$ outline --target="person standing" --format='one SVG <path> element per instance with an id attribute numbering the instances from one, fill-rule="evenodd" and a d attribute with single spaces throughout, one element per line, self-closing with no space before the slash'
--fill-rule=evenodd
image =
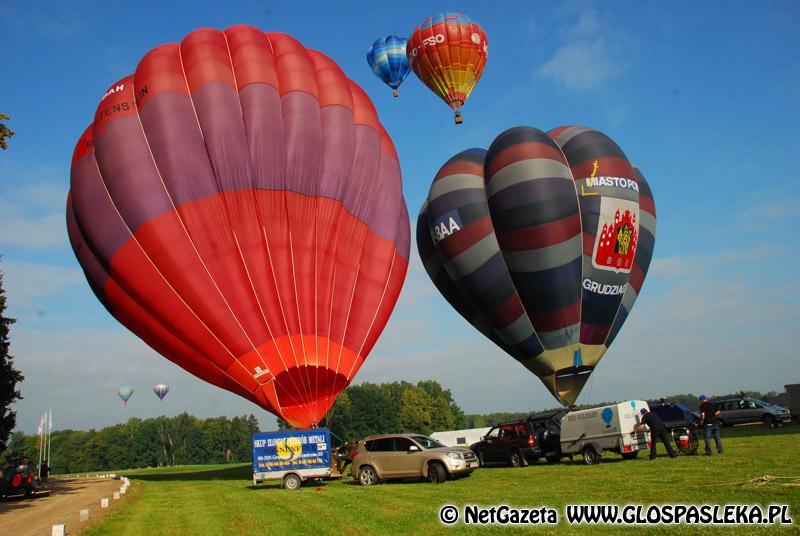
<path id="1" fill-rule="evenodd" d="M 723 454 L 723 447 L 720 434 L 720 425 L 719 418 L 720 412 L 715 403 L 707 399 L 705 394 L 699 395 L 701 420 L 700 425 L 703 431 L 705 447 L 705 455 L 709 456 L 713 455 L 710 444 L 711 437 L 713 434 L 718 454 Z"/>
<path id="2" fill-rule="evenodd" d="M 651 412 L 646 408 L 640 409 L 641 419 L 640 424 L 636 427 L 636 431 L 642 431 L 646 425 L 651 433 L 651 437 L 650 460 L 656 459 L 657 453 L 657 439 L 663 443 L 670 457 L 673 458 L 677 457 L 677 454 L 672 447 L 667 433 L 667 429 L 663 422 L 659 416 Z"/>
<path id="3" fill-rule="evenodd" d="M 47 461 L 46 460 L 42 462 L 40 469 L 40 479 L 43 484 L 47 484 L 49 472 L 49 466 Z"/>

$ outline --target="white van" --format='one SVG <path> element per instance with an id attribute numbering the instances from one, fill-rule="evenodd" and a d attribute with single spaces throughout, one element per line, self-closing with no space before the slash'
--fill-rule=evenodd
<path id="1" fill-rule="evenodd" d="M 624 459 L 634 459 L 638 454 L 638 450 L 649 449 L 651 440 L 649 431 L 634 432 L 634 428 L 640 423 L 640 409 L 649 408 L 646 401 L 634 400 L 596 408 L 570 412 L 562 418 L 560 442 L 563 455 L 581 454 L 588 465 L 599 463 L 603 452 L 608 450 L 621 454 Z"/>
<path id="2" fill-rule="evenodd" d="M 467 429 L 461 430 L 436 432 L 430 435 L 430 437 L 447 446 L 454 447 L 467 447 L 482 440 L 485 435 L 491 430 L 489 426 L 484 428 Z"/>

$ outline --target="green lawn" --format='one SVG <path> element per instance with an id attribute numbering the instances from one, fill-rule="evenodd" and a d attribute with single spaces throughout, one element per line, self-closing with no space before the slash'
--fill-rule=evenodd
<path id="1" fill-rule="evenodd" d="M 609 534 L 621 532 L 619 526 L 568 526 L 563 520 L 563 506 L 572 503 L 646 504 L 678 502 L 688 504 L 788 504 L 795 524 L 791 527 L 626 527 L 627 533 L 668 532 L 672 534 L 719 533 L 761 534 L 771 532 L 800 533 L 800 487 L 776 483 L 756 484 L 747 482 L 764 475 L 800 478 L 800 426 L 774 430 L 747 427 L 723 430 L 725 455 L 664 458 L 651 462 L 645 456 L 628 462 L 608 452 L 599 466 L 586 466 L 576 461 L 551 466 L 539 464 L 522 468 L 482 468 L 469 477 L 435 486 L 426 482 L 399 482 L 364 488 L 349 479 L 318 484 L 308 483 L 299 491 L 281 490 L 278 484 L 252 486 L 249 465 L 225 466 L 200 466 L 121 472 L 132 480 L 131 500 L 114 516 L 84 533 L 90 535 L 189 534 L 193 535 L 258 534 L 435 534 L 471 532 L 512 534 L 534 530 L 547 534 L 599 532 Z M 438 509 L 446 503 L 490 506 L 504 503 L 519 507 L 557 507 L 562 524 L 557 527 L 443 526 L 438 520 Z"/>

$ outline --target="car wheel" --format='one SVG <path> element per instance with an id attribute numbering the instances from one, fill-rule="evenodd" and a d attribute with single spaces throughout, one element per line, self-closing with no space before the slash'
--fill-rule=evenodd
<path id="1" fill-rule="evenodd" d="M 283 485 L 284 489 L 295 490 L 299 489 L 302 485 L 302 481 L 298 475 L 294 474 L 287 474 L 283 479 Z"/>
<path id="2" fill-rule="evenodd" d="M 374 469 L 370 466 L 364 466 L 359 469 L 358 474 L 358 479 L 360 484 L 366 486 L 377 484 L 379 480 L 378 476 Z"/>
<path id="3" fill-rule="evenodd" d="M 594 465 L 599 463 L 601 459 L 601 455 L 591 446 L 586 446 L 583 450 L 582 454 L 585 462 L 588 465 Z"/>
<path id="4" fill-rule="evenodd" d="M 551 456 L 546 456 L 546 461 L 548 464 L 552 464 L 559 463 L 561 459 L 561 456 L 557 455 L 549 455 Z"/>
<path id="5" fill-rule="evenodd" d="M 476 455 L 480 467 L 484 467 L 485 465 L 485 463 L 483 455 L 481 452 L 477 452 Z"/>
<path id="6" fill-rule="evenodd" d="M 438 484 L 443 482 L 447 479 L 447 475 L 446 470 L 442 464 L 438 462 L 431 462 L 429 466 L 428 473 L 428 478 L 431 483 Z"/>
<path id="7" fill-rule="evenodd" d="M 512 450 L 509 454 L 509 464 L 513 467 L 519 467 L 523 465 L 523 460 L 520 452 L 516 450 Z"/>
<path id="8" fill-rule="evenodd" d="M 768 428 L 773 428 L 777 425 L 776 420 L 774 416 L 769 414 L 767 414 L 763 416 L 762 421 Z"/>
<path id="9" fill-rule="evenodd" d="M 622 453 L 622 458 L 625 460 L 632 460 L 637 458 L 639 453 L 639 451 L 633 451 L 635 452 Z"/>

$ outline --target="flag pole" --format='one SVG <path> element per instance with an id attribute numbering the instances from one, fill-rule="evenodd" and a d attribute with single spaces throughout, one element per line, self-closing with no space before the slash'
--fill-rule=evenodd
<path id="1" fill-rule="evenodd" d="M 40 423 L 38 428 L 39 438 L 39 460 L 37 468 L 37 473 L 39 478 L 41 478 L 41 465 L 43 445 L 42 443 L 43 437 L 43 430 L 45 422 L 45 415 L 43 414 L 40 419 Z"/>
<path id="2" fill-rule="evenodd" d="M 50 408 L 49 419 L 49 439 L 48 443 L 47 458 L 48 472 L 49 474 L 51 464 L 50 461 L 50 456 L 52 444 L 52 408 Z"/>

